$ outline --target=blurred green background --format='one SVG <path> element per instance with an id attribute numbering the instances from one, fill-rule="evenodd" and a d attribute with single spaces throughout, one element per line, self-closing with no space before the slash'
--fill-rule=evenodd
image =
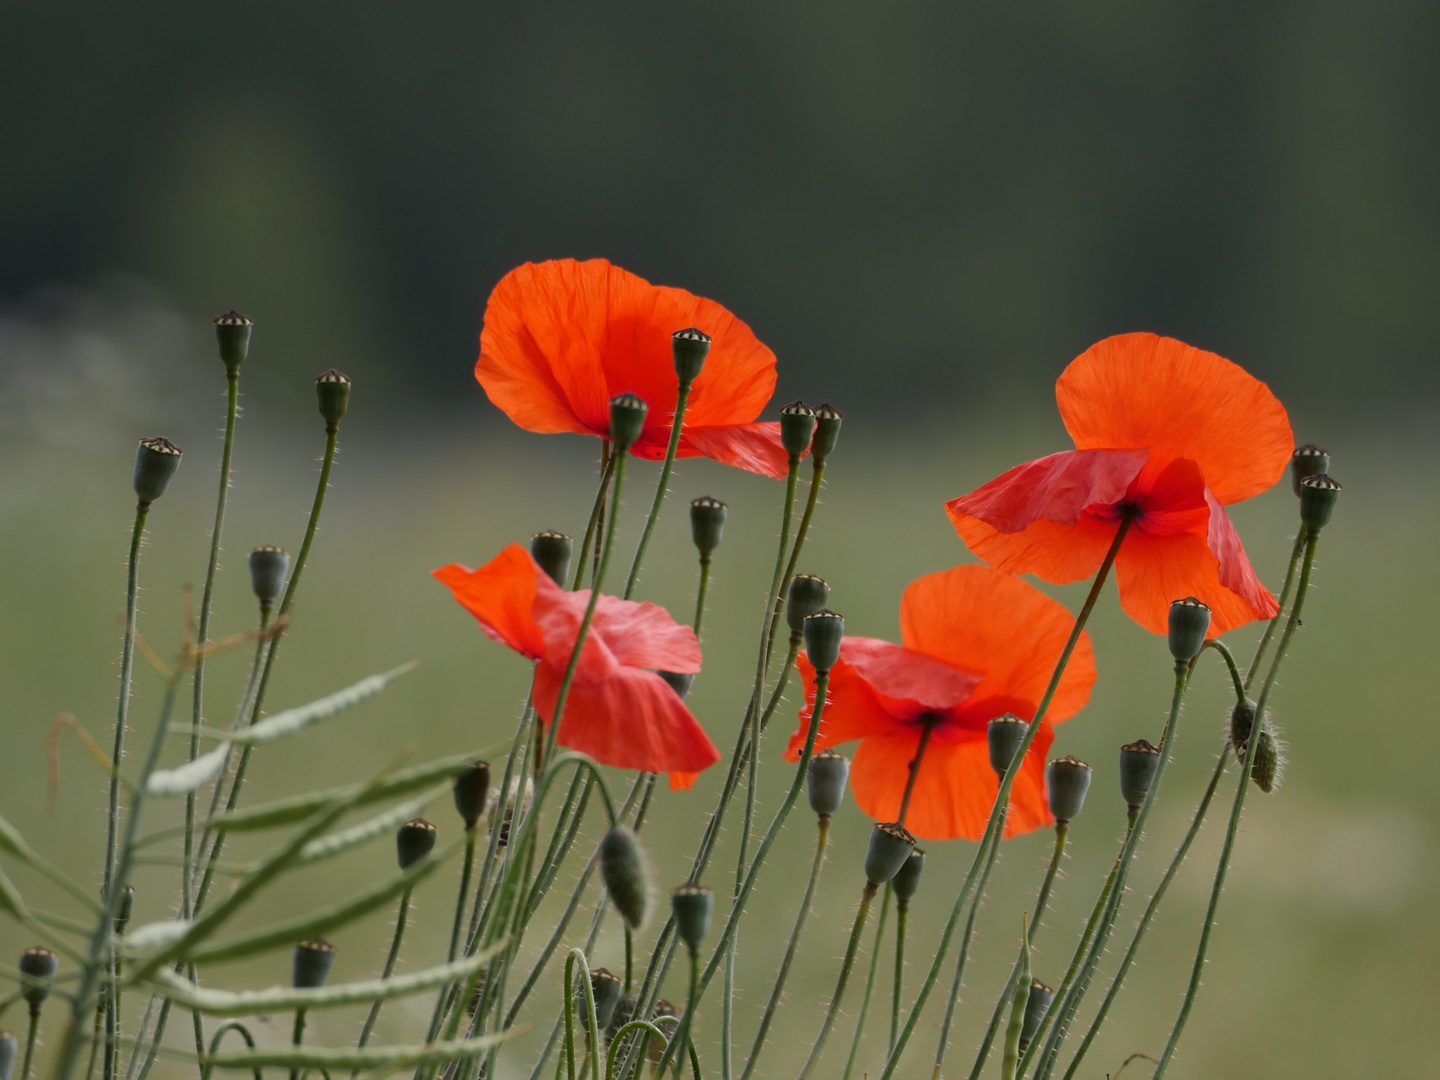
<path id="1" fill-rule="evenodd" d="M 1275 702 L 1293 760 L 1283 789 L 1251 802 L 1203 993 L 1171 1076 L 1427 1074 L 1436 1070 L 1437 834 L 1430 605 L 1437 599 L 1436 293 L 1440 275 L 1435 8 L 1396 0 L 1359 7 L 1338 4 L 740 5 L 703 11 L 643 4 L 494 6 L 252 5 L 231 14 L 184 5 L 10 4 L 1 9 L 0 332 L 0 668 L 9 740 L 0 761 L 0 810 L 82 880 L 96 880 L 103 787 L 89 759 L 66 737 L 56 815 L 45 812 L 45 740 L 56 713 L 69 710 L 99 736 L 113 713 L 134 438 L 164 432 L 189 451 L 177 483 L 151 517 L 141 629 L 166 657 L 179 643 L 183 583 L 202 580 L 224 396 L 207 320 L 232 305 L 256 318 L 215 632 L 245 630 L 253 618 L 242 553 L 260 543 L 298 546 L 323 441 L 308 379 L 333 364 L 357 381 L 330 502 L 270 701 L 281 708 L 414 657 L 423 664 L 376 703 L 260 756 L 247 801 L 355 778 L 411 744 L 427 758 L 507 738 L 525 691 L 526 664 L 486 639 L 427 573 L 450 560 L 477 564 L 542 527 L 582 532 L 596 473 L 592 442 L 515 432 L 470 377 L 485 292 L 521 260 L 601 254 L 657 282 L 681 285 L 727 303 L 780 355 L 778 397 L 830 398 L 847 411 L 846 429 L 803 568 L 826 576 L 853 632 L 894 638 L 900 589 L 919 574 L 969 560 L 939 507 L 1014 463 L 1065 447 L 1050 384 L 1068 359 L 1105 333 L 1150 328 L 1220 351 L 1267 380 L 1290 408 L 1298 439 L 1327 445 L 1347 493 L 1323 547 L 1315 595 Z M 696 587 L 681 502 L 709 492 L 731 503 L 692 705 L 723 749 L 734 742 L 778 516 L 779 485 L 702 462 L 681 463 L 642 592 L 686 619 Z M 1093 625 L 1101 672 L 1090 707 L 1060 730 L 1056 748 L 1096 763 L 1098 778 L 1036 955 L 1038 975 L 1057 980 L 1124 821 L 1112 770 L 1118 744 L 1158 733 L 1168 695 L 1168 654 L 1120 615 L 1111 591 Z M 1221 831 L 1205 830 L 1083 1075 L 1106 1076 L 1132 1051 L 1158 1052 L 1179 1001 Z M 856 899 L 866 822 L 847 806 L 790 996 L 760 1074 L 793 1073 L 816 1030 Z M 984 912 L 947 1074 L 965 1071 L 1049 848 L 1037 834 L 1008 843 Z M 1121 927 L 1126 930 L 1184 827 L 1219 744 L 1227 684 L 1212 666 L 1198 682 Z M 745 1048 L 810 859 L 811 815 L 796 811 L 742 935 L 738 1032 Z M 648 833 L 660 886 L 681 880 L 719 778 L 707 774 L 690 794 L 661 795 Z M 244 918 L 257 925 L 373 879 L 392 857 L 380 843 L 261 901 Z M 1262 578 L 1276 587 L 1295 522 L 1283 485 L 1233 514 Z M 961 842 L 936 845 L 911 926 L 912 985 L 971 851 Z M 444 947 L 455 867 L 422 888 L 403 964 L 418 969 Z M 367 977 L 381 962 L 390 915 L 338 933 L 340 977 Z M 553 1014 L 558 972 L 531 1013 L 539 1027 L 502 1056 L 506 1076 L 521 1076 Z M 212 666 L 210 719 L 226 719 L 244 672 L 239 654 Z M 289 956 L 275 953 L 223 973 L 229 986 L 285 979 Z M 155 869 L 141 879 L 140 920 L 169 914 L 173 877 Z M 638 464 L 622 526 L 629 550 L 656 471 Z M 423 1007 L 393 1004 L 381 1019 L 385 1038 L 414 1039 Z M 134 720 L 143 740 L 160 697 L 157 678 L 140 668 Z M 359 1016 L 316 1017 L 316 1041 L 352 1040 Z M 938 1006 L 912 1045 L 909 1070 L 929 1070 Z M 765 811 L 784 788 L 777 730 L 767 762 Z M 849 1023 L 833 1037 L 825 1073 L 839 1075 Z M 27 897 L 60 907 L 51 890 L 16 871 Z M 700 1051 L 718 1062 L 712 1000 Z M 0 953 L 31 943 L 6 923 Z M 619 942 L 608 936 L 597 960 L 618 967 Z M 442 839 L 460 830 L 440 803 Z"/>

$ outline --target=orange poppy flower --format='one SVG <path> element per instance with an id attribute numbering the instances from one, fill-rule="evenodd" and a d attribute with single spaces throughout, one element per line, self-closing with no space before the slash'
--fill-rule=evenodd
<path id="1" fill-rule="evenodd" d="M 693 674 L 700 670 L 701 652 L 692 629 L 675 623 L 662 607 L 600 596 L 569 693 L 556 742 L 613 767 L 671 773 L 671 788 L 688 788 L 697 774 L 720 759 L 718 750 L 672 688 L 650 668 Z M 556 585 L 521 545 L 511 544 L 489 563 L 474 571 L 454 563 L 432 572 L 478 620 L 485 634 L 537 662 L 533 693 L 536 712 L 548 725 L 589 598 L 589 590 L 568 592 Z"/>
<path id="2" fill-rule="evenodd" d="M 984 561 L 1008 574 L 1032 573 L 1049 582 L 1066 583 L 1094 575 L 1114 539 L 1123 513 L 1135 514 L 1114 565 L 1123 610 L 1148 631 L 1165 634 L 1170 602 L 1192 595 L 1212 608 L 1211 637 L 1257 619 L 1272 618 L 1278 610 L 1274 596 L 1258 581 L 1224 507 L 1267 490 L 1282 476 L 1294 446 L 1286 411 L 1265 384 L 1218 355 L 1148 332 L 1105 338 L 1074 360 L 1058 378 L 1056 392 L 1061 416 L 1077 447 L 1017 467 L 946 507 L 960 537 Z"/>
<path id="3" fill-rule="evenodd" d="M 642 434 L 630 452 L 656 461 L 665 455 L 678 396 L 678 380 L 672 355 L 672 334 L 694 326 L 713 339 L 704 367 L 692 386 L 678 450 L 680 457 L 702 456 L 769 476 L 784 477 L 788 466 L 777 423 L 754 422 L 773 394 L 776 378 L 774 353 L 757 339 L 749 327 L 721 305 L 678 288 L 656 286 L 602 259 L 583 261 L 566 259 L 520 265 L 499 282 L 488 299 L 475 374 L 490 400 L 522 428 L 539 433 L 573 432 L 608 437 L 609 400 L 618 393 L 634 392 L 650 406 Z"/>
<path id="4" fill-rule="evenodd" d="M 901 644 L 847 635 L 832 673 L 815 750 L 858 739 L 850 781 L 859 807 L 880 822 L 896 820 L 925 725 L 931 725 L 905 821 L 909 830 L 927 839 L 980 838 L 999 789 L 989 761 L 988 721 L 1007 713 L 1032 720 L 1074 621 L 1067 609 L 1022 580 L 977 564 L 923 576 L 907 587 L 900 604 Z M 1005 833 L 1008 837 L 1051 822 L 1044 790 L 1044 760 L 1053 739 L 1052 724 L 1070 718 L 1086 703 L 1096 675 L 1089 635 L 1082 635 L 1012 788 Z M 805 682 L 806 704 L 785 756 L 794 761 L 804 743 L 816 693 L 814 671 L 801 654 L 800 666 Z"/>

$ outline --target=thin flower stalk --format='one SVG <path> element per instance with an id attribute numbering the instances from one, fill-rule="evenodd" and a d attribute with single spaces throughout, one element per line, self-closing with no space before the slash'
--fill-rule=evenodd
<path id="1" fill-rule="evenodd" d="M 609 441 L 601 441 L 601 477 L 582 542 L 576 549 L 578 556 L 571 586 L 572 591 L 579 589 L 590 554 L 592 542 L 596 545 L 592 564 L 592 584 L 599 567 L 600 551 L 600 537 L 603 533 L 606 499 L 609 486 L 614 474 L 616 459 L 622 455 L 612 454 Z"/>
<path id="2" fill-rule="evenodd" d="M 863 931 L 877 887 L 868 881 L 863 889 L 860 901 L 832 996 L 819 1032 L 806 1060 L 798 1075 L 796 1080 L 807 1080 L 822 1056 L 824 1046 L 833 1027 L 858 950 Z"/>
<path id="3" fill-rule="evenodd" d="M 402 894 L 398 906 L 395 928 L 380 977 L 383 980 L 389 979 L 393 973 L 407 925 L 413 890 L 407 888 Z M 363 1049 L 367 1044 L 377 1022 L 384 1000 L 376 1000 L 371 1006 L 364 1021 L 357 1043 L 357 1048 Z M 359 1074 L 360 1070 L 356 1069 L 351 1073 L 352 1080 Z"/>
<path id="4" fill-rule="evenodd" d="M 120 683 L 112 756 L 113 770 L 109 784 L 105 857 L 101 895 L 108 895 L 114 878 L 119 820 L 120 771 L 123 761 L 131 693 L 136 625 L 139 554 L 149 505 L 140 502 L 136 510 L 127 564 L 125 623 L 121 659 Z"/>
<path id="5" fill-rule="evenodd" d="M 1295 538 L 1287 567 L 1286 575 L 1278 601 L 1278 610 L 1275 616 L 1268 620 L 1264 631 L 1248 668 L 1243 688 L 1248 691 L 1258 673 L 1267 648 L 1276 630 L 1286 619 L 1285 612 L 1286 606 L 1290 599 L 1296 573 L 1301 563 L 1307 540 L 1307 527 L 1302 523 Z"/>
<path id="6" fill-rule="evenodd" d="M 787 561 L 767 633 L 765 662 L 768 669 L 780 619 L 783 615 L 789 583 L 794 578 L 798 562 L 817 506 L 827 460 L 812 456 L 812 471 L 805 506 L 797 529 L 794 543 Z"/>
<path id="7" fill-rule="evenodd" d="M 692 626 L 698 640 L 703 618 L 713 556 L 711 552 L 702 552 L 699 556 L 699 573 L 695 611 Z"/>
<path id="8" fill-rule="evenodd" d="M 893 886 L 887 882 L 878 917 L 870 964 L 860 1007 L 856 1020 L 850 1049 L 841 1080 L 849 1080 L 857 1060 L 874 991 L 890 905 L 893 898 Z"/>
<path id="9" fill-rule="evenodd" d="M 653 502 L 646 520 L 627 579 L 622 599 L 630 599 L 636 586 L 646 551 L 667 495 L 681 436 L 686 408 L 693 381 L 681 377 L 679 381 L 677 399 L 668 442 Z"/>
<path id="10" fill-rule="evenodd" d="M 464 919 L 465 904 L 470 892 L 470 887 L 473 876 L 479 831 L 478 826 L 467 829 L 465 853 L 463 859 L 461 880 L 457 893 L 457 902 L 453 919 L 451 936 L 447 952 L 447 962 L 453 962 L 457 957 L 459 951 Z"/>
<path id="11" fill-rule="evenodd" d="M 1022 917 L 1022 940 L 1020 952 L 1021 958 L 1018 985 L 1005 1038 L 1002 1060 L 1002 1080 L 1015 1080 L 1019 1056 L 1019 1044 L 1023 1028 L 1023 1023 L 1031 987 L 1031 959 L 1028 929 Z"/>

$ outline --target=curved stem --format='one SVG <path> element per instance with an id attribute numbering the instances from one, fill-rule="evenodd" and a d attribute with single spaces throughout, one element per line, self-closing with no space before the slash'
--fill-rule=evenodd
<path id="1" fill-rule="evenodd" d="M 856 1020 L 850 1049 L 841 1080 L 849 1080 L 860 1048 L 876 981 L 884 936 L 893 890 L 891 883 L 886 883 L 885 890 L 878 918 L 871 958 L 861 1004 Z"/>
<path id="2" fill-rule="evenodd" d="M 1307 527 L 1302 523 L 1295 539 L 1287 566 L 1287 571 L 1279 598 L 1277 614 L 1268 621 L 1263 634 L 1250 663 L 1244 683 L 1244 689 L 1248 691 L 1257 673 L 1267 647 L 1276 629 L 1285 618 L 1285 607 L 1289 600 L 1297 568 L 1301 560 L 1307 541 Z"/>
<path id="3" fill-rule="evenodd" d="M 255 1040 L 243 1023 L 237 1020 L 230 1020 L 220 1025 L 213 1035 L 209 1045 L 209 1057 L 213 1057 L 225 1035 L 232 1031 L 237 1031 L 251 1050 L 255 1048 Z M 213 1064 L 207 1059 L 202 1067 L 201 1080 L 209 1080 L 214 1068 Z M 263 1080 L 263 1071 L 256 1067 L 253 1071 L 253 1080 Z"/>
<path id="4" fill-rule="evenodd" d="M 1246 700 L 1246 688 L 1239 671 L 1235 658 L 1227 646 L 1220 639 L 1216 638 L 1206 642 L 1206 647 L 1212 647 L 1218 652 L 1226 664 L 1236 696 L 1237 702 L 1242 703 Z"/>
<path id="5" fill-rule="evenodd" d="M 398 908 L 395 928 L 380 978 L 385 981 L 392 976 L 407 924 L 413 889 L 407 888 L 401 895 Z M 366 1045 L 378 1019 L 383 1003 L 383 998 L 373 1002 L 364 1022 L 357 1044 L 357 1049 L 363 1049 Z M 352 1079 L 360 1073 L 358 1068 L 352 1072 Z M 473 851 L 473 843 L 470 847 Z"/>
<path id="6" fill-rule="evenodd" d="M 1002 1080 L 1015 1080 L 1019 1054 L 1019 1045 L 1030 991 L 1031 975 L 1030 945 L 1027 927 L 1022 919 L 1021 961 L 1010 1021 L 1007 1028 L 1002 1060 Z"/>
<path id="7" fill-rule="evenodd" d="M 653 502 L 644 527 L 627 579 L 622 599 L 630 599 L 637 581 L 645 553 L 667 494 L 681 435 L 684 417 L 691 388 L 691 382 L 681 379 L 679 383 L 677 400 L 668 444 Z"/>
<path id="8" fill-rule="evenodd" d="M 836 986 L 823 1021 L 821 1029 L 796 1080 L 806 1080 L 820 1060 L 825 1043 L 836 1019 L 849 975 L 855 960 L 863 930 L 871 904 L 878 888 L 875 884 L 867 882 L 863 890 L 860 902 L 837 980 Z"/>

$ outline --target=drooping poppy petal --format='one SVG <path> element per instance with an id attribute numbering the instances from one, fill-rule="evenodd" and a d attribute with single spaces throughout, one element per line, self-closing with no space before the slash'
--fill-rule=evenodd
<path id="1" fill-rule="evenodd" d="M 1147 452 L 1142 449 L 1064 451 L 1015 467 L 970 494 L 951 501 L 946 507 L 952 516 L 976 517 L 1001 533 L 1018 534 L 1038 520 L 1069 526 L 1076 525 L 1087 507 L 1120 503 L 1145 464 Z"/>
<path id="2" fill-rule="evenodd" d="M 704 456 L 721 463 L 776 478 L 784 478 L 788 469 L 788 455 L 781 441 L 779 422 L 758 422 L 753 424 L 696 426 L 687 423 L 682 433 L 680 456 Z M 656 458 L 664 456 L 662 447 Z"/>
<path id="3" fill-rule="evenodd" d="M 532 614 L 537 588 L 537 581 L 532 556 L 518 544 L 511 544 L 489 563 L 475 571 L 457 564 L 450 564 L 431 573 L 449 587 L 459 603 L 477 617 L 486 635 L 532 659 L 537 659 L 545 653 L 545 636 Z"/>
<path id="4" fill-rule="evenodd" d="M 900 729 L 922 709 L 915 704 L 887 700 L 875 691 L 844 659 L 844 648 L 854 639 L 846 638 L 842 644 L 842 658 L 831 670 L 826 702 L 814 747 L 815 751 L 830 748 L 855 739 Z M 797 760 L 804 745 L 813 711 L 816 689 L 814 669 L 803 653 L 796 660 L 803 682 L 807 702 L 801 709 L 799 726 L 789 739 L 784 755 L 787 760 Z"/>

